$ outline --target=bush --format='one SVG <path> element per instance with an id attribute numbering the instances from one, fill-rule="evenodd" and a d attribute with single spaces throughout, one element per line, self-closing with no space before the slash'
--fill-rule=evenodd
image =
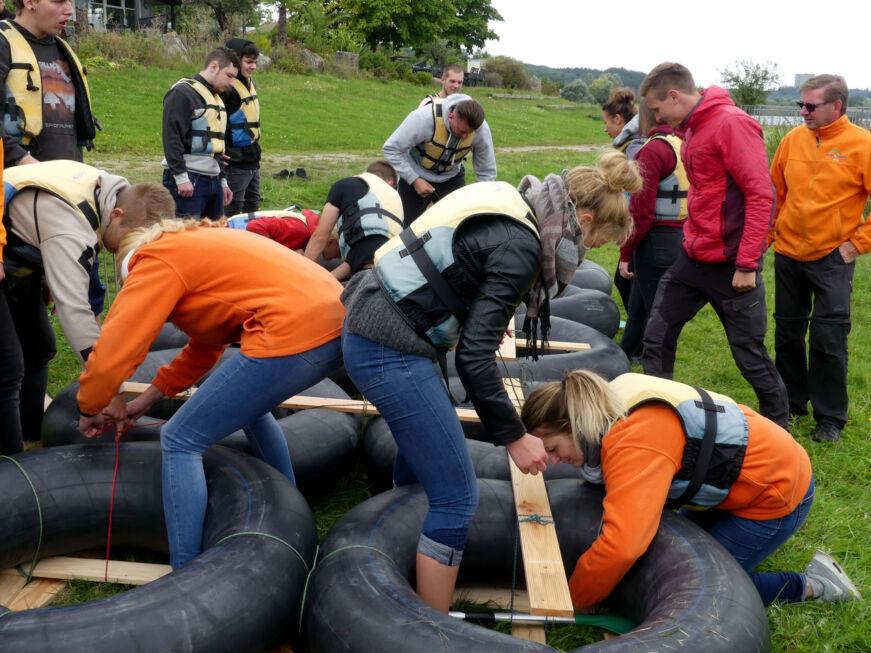
<path id="1" fill-rule="evenodd" d="M 543 79 L 541 87 L 541 94 L 549 96 L 559 96 L 561 90 L 559 82 L 548 79 Z"/>
<path id="2" fill-rule="evenodd" d="M 593 99 L 589 92 L 587 84 L 581 79 L 576 79 L 563 87 L 560 92 L 560 95 L 564 98 L 571 101 L 579 103 L 589 103 L 593 101 Z"/>
<path id="3" fill-rule="evenodd" d="M 501 79 L 501 85 L 505 88 L 530 89 L 530 82 L 528 73 L 523 63 L 515 59 L 503 56 L 487 58 L 484 63 L 485 75 L 486 80 L 493 73 L 497 73 Z"/>
<path id="4" fill-rule="evenodd" d="M 277 46 L 268 54 L 272 59 L 274 69 L 283 72 L 293 74 L 305 74 L 309 72 L 309 67 L 301 56 L 301 49 L 299 45 L 293 42 L 289 42 L 283 47 Z"/>
<path id="5" fill-rule="evenodd" d="M 429 73 L 421 71 L 421 72 L 414 73 L 413 83 L 419 86 L 430 86 L 432 83 L 432 75 Z"/>
<path id="6" fill-rule="evenodd" d="M 387 54 L 381 50 L 375 51 L 369 49 L 365 49 L 360 54 L 359 63 L 360 69 L 368 70 L 379 76 L 375 73 L 376 69 L 380 69 L 384 71 L 391 66 L 392 62 Z"/>
<path id="7" fill-rule="evenodd" d="M 497 72 L 490 72 L 488 71 L 485 75 L 484 85 L 495 88 L 499 88 L 503 87 L 503 79 L 501 74 Z"/>
<path id="8" fill-rule="evenodd" d="M 607 102 L 612 89 L 622 85 L 621 79 L 616 75 L 609 73 L 604 73 L 589 83 L 589 92 L 592 96 L 596 104 L 601 105 Z"/>
<path id="9" fill-rule="evenodd" d="M 173 56 L 168 54 L 159 34 L 149 30 L 144 31 L 108 32 L 100 32 L 90 31 L 80 35 L 76 45 L 77 54 L 82 62 L 91 62 L 84 65 L 92 68 L 109 67 L 113 65 L 127 65 L 136 64 L 148 67 L 171 67 L 178 62 Z"/>

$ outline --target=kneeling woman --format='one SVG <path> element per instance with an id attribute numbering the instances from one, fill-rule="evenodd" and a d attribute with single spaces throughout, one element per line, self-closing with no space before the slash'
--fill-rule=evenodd
<path id="1" fill-rule="evenodd" d="M 608 383 L 592 372 L 574 371 L 564 381 L 545 384 L 530 394 L 521 415 L 530 432 L 541 438 L 551 462 L 568 462 L 583 469 L 586 480 L 605 484 L 602 532 L 578 561 L 569 583 L 575 608 L 586 608 L 604 600 L 649 546 L 657 530 L 663 508 L 689 507 L 681 512 L 710 533 L 750 575 L 765 604 L 811 600 L 840 601 L 859 597 L 858 591 L 830 556 L 818 551 L 804 572 L 754 572 L 754 568 L 781 546 L 804 523 L 814 498 L 814 484 L 810 461 L 804 449 L 783 428 L 725 396 L 696 389 L 680 383 L 639 374 L 625 374 Z"/>
<path id="2" fill-rule="evenodd" d="M 172 567 L 179 568 L 201 552 L 203 523 L 208 500 L 201 455 L 207 447 L 242 427 L 256 455 L 294 481 L 286 440 L 270 411 L 279 402 L 318 382 L 341 365 L 340 334 L 344 311 L 339 300 L 341 286 L 326 270 L 278 244 L 254 234 L 169 218 L 152 224 L 128 223 L 122 213 L 108 226 L 103 240 L 110 251 L 118 251 L 123 289 L 115 299 L 81 377 L 78 396 L 81 432 L 95 436 L 107 419 L 122 424 L 142 416 L 156 400 L 183 391 L 203 376 L 219 359 L 228 343 L 241 342 L 241 352 L 225 361 L 164 426 L 160 435 L 163 454 L 163 495 Z M 173 361 L 159 370 L 150 388 L 126 405 L 118 387 L 145 358 L 149 347 L 167 319 L 191 336 L 188 344 Z"/>
<path id="3" fill-rule="evenodd" d="M 547 331 L 547 300 L 572 279 L 584 247 L 624 241 L 632 227 L 624 192 L 640 189 L 640 175 L 621 153 L 609 153 L 597 167 L 579 167 L 543 180 L 525 176 L 518 191 L 504 182 L 477 183 L 452 192 L 376 252 L 374 269 L 356 275 L 343 296 L 348 310 L 343 337 L 344 362 L 351 379 L 386 419 L 399 448 L 394 471 L 396 485 L 421 482 L 430 501 L 417 553 L 417 590 L 422 599 L 437 610 L 448 610 L 470 522 L 477 506 L 478 488 L 458 418 L 436 361 L 455 346 L 457 372 L 492 441 L 505 445 L 521 471 L 535 473 L 546 468 L 546 454 L 539 440 L 528 434 L 504 390 L 494 354 L 519 302 L 527 300 L 530 338 Z"/>

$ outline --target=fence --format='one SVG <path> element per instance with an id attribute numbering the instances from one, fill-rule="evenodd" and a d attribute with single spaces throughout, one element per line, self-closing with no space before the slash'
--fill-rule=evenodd
<path id="1" fill-rule="evenodd" d="M 798 108 L 794 105 L 746 105 L 741 107 L 749 114 L 759 121 L 762 126 L 792 125 L 801 125 L 803 121 Z M 871 130 L 871 107 L 848 107 L 847 111 L 850 121 L 867 129 Z"/>

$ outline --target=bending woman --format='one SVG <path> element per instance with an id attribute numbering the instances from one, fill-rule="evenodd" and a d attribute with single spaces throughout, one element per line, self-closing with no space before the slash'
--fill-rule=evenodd
<path id="1" fill-rule="evenodd" d="M 803 448 L 783 428 L 727 397 L 668 380 L 637 374 L 624 374 L 609 383 L 594 373 L 579 370 L 569 373 L 564 381 L 545 384 L 530 394 L 521 413 L 528 430 L 542 440 L 551 462 L 566 462 L 582 468 L 585 479 L 605 485 L 604 513 L 600 535 L 579 559 L 569 582 L 575 608 L 588 608 L 604 599 L 648 548 L 658 528 L 663 508 L 690 507 L 683 514 L 709 532 L 750 575 L 765 605 L 815 599 L 830 602 L 861 598 L 850 580 L 830 556 L 818 551 L 804 572 L 753 572 L 756 567 L 777 549 L 804 523 L 814 498 L 814 482 L 809 458 Z M 710 437 L 714 444 L 708 463 L 699 461 L 705 448 L 699 444 Z M 692 479 L 697 466 L 703 473 L 695 484 Z"/>
<path id="2" fill-rule="evenodd" d="M 342 287 L 326 270 L 274 242 L 251 233 L 169 218 L 152 223 L 125 219 L 123 214 L 114 217 L 102 239 L 108 250 L 118 252 L 123 288 L 113 303 L 79 382 L 80 431 L 90 436 L 96 435 L 108 420 L 121 424 L 142 416 L 155 401 L 187 389 L 218 361 L 228 343 L 241 342 L 241 351 L 221 364 L 202 384 L 199 389 L 162 428 L 161 436 L 164 507 L 172 568 L 181 567 L 201 552 L 207 492 L 201 454 L 212 444 L 242 427 L 256 455 L 294 481 L 285 437 L 269 411 L 281 401 L 316 383 L 342 364 L 339 338 L 344 311 L 338 299 Z M 153 340 L 167 319 L 191 337 L 187 345 L 173 361 L 160 369 L 144 394 L 126 404 L 117 389 L 144 359 Z"/>
<path id="3" fill-rule="evenodd" d="M 505 446 L 520 470 L 533 474 L 546 468 L 546 454 L 539 440 L 529 434 L 506 395 L 494 354 L 518 304 L 527 299 L 529 324 L 523 327 L 531 339 L 549 329 L 546 302 L 571 280 L 586 246 L 624 240 L 632 229 L 624 192 L 637 190 L 641 183 L 639 172 L 621 153 L 605 154 L 599 167 L 578 167 L 559 176 L 550 174 L 542 181 L 527 175 L 518 190 L 503 182 L 478 183 L 455 191 L 431 207 L 407 229 L 381 247 L 375 255 L 375 268 L 354 276 L 343 297 L 348 310 L 343 337 L 344 364 L 353 382 L 386 419 L 399 448 L 394 470 L 395 484 L 422 483 L 430 503 L 417 552 L 417 591 L 426 604 L 447 612 L 471 521 L 477 504 L 478 488 L 460 424 L 437 362 L 448 349 L 455 348 L 458 374 L 491 439 Z"/>

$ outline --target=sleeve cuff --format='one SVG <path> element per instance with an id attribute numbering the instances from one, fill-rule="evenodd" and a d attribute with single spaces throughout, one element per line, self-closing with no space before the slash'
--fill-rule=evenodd
<path id="1" fill-rule="evenodd" d="M 187 172 L 185 172 L 177 175 L 173 175 L 175 182 L 177 186 L 182 184 L 191 183 Z"/>

